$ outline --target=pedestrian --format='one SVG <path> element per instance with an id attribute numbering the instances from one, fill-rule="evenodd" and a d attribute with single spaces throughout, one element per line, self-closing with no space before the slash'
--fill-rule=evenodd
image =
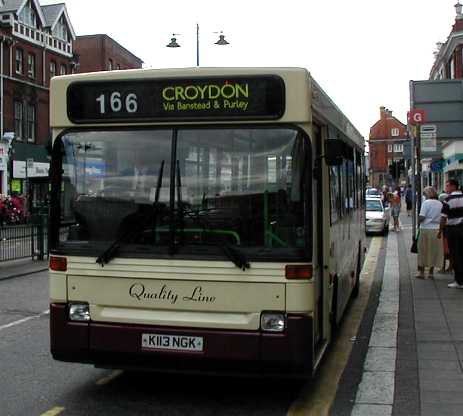
<path id="1" fill-rule="evenodd" d="M 424 279 L 425 268 L 429 268 L 429 278 L 433 279 L 434 275 L 434 268 L 442 266 L 444 254 L 443 245 L 438 236 L 440 227 L 442 207 L 444 205 L 438 199 L 437 193 L 433 187 L 429 186 L 424 189 L 423 193 L 426 198 L 421 207 L 419 215 L 420 231 L 418 241 L 418 271 L 417 278 Z"/>
<path id="2" fill-rule="evenodd" d="M 401 207 L 401 199 L 399 194 L 399 190 L 397 187 L 396 189 L 392 195 L 390 196 L 389 201 L 391 208 L 391 214 L 393 218 L 394 224 L 394 231 L 398 232 L 399 230 L 400 232 L 399 218 Z"/>
<path id="3" fill-rule="evenodd" d="M 382 190 L 382 199 L 381 197 L 384 206 L 387 206 L 388 204 L 388 199 L 389 189 L 387 185 L 383 185 Z"/>
<path id="4" fill-rule="evenodd" d="M 412 207 L 413 203 L 413 196 L 412 185 L 410 184 L 409 183 L 405 192 L 405 198 L 407 214 L 409 216 L 411 216 Z"/>
<path id="5" fill-rule="evenodd" d="M 448 244 L 446 229 L 445 226 L 442 232 L 442 241 L 443 245 L 444 255 L 442 266 L 440 272 L 445 273 L 451 272 L 453 269 L 452 263 L 449 255 Z M 444 191 L 439 194 L 438 198 L 440 202 L 444 203 L 444 202 L 448 196 L 448 194 Z M 446 263 L 448 259 L 449 263 L 449 265 L 447 269 Z"/>
<path id="6" fill-rule="evenodd" d="M 454 288 L 463 289 L 463 257 L 461 252 L 463 245 L 463 192 L 459 191 L 459 184 L 457 180 L 451 179 L 446 182 L 445 192 L 449 195 L 444 202 L 442 207 L 440 227 L 438 236 L 441 238 L 444 227 L 446 231 L 450 258 L 454 269 L 454 282 L 448 284 L 448 288 Z"/>

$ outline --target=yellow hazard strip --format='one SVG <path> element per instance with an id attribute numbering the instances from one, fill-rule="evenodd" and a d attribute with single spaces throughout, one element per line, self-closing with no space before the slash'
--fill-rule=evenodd
<path id="1" fill-rule="evenodd" d="M 46 412 L 41 414 L 40 416 L 55 416 L 59 414 L 65 410 L 65 409 L 66 408 L 57 406 L 51 409 Z"/>
<path id="2" fill-rule="evenodd" d="M 303 387 L 298 397 L 292 404 L 288 412 L 288 416 L 305 416 L 309 415 L 318 416 L 328 416 L 331 406 L 334 401 L 339 380 L 346 365 L 352 349 L 353 341 L 356 335 L 366 307 L 368 302 L 371 287 L 382 242 L 382 238 L 373 238 L 361 273 L 361 282 L 359 296 L 352 304 L 340 328 L 335 344 L 322 364 L 315 381 L 307 383 Z"/>

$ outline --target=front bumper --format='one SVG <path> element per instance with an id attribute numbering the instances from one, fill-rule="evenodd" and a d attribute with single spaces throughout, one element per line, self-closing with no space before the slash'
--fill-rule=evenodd
<path id="1" fill-rule="evenodd" d="M 283 333 L 274 334 L 257 331 L 243 331 L 161 327 L 143 325 L 94 322 L 73 322 L 68 320 L 68 304 L 50 304 L 50 315 L 51 352 L 54 359 L 71 362 L 91 363 L 98 367 L 113 368 L 148 369 L 160 371 L 190 373 L 188 372 L 265 375 L 272 374 L 308 377 L 312 375 L 313 361 L 313 319 L 305 315 L 290 314 L 287 318 L 287 327 Z M 204 352 L 151 351 L 143 350 L 141 339 L 143 333 L 160 333 L 170 335 L 201 336 L 204 340 Z"/>
<path id="2" fill-rule="evenodd" d="M 385 220 L 377 221 L 366 220 L 366 232 L 381 232 L 385 230 L 386 224 Z"/>

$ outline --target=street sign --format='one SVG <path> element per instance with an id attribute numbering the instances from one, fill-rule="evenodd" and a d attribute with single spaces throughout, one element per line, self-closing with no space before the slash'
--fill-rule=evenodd
<path id="1" fill-rule="evenodd" d="M 437 140 L 436 136 L 432 137 L 426 138 L 421 137 L 421 151 L 422 153 L 429 152 L 435 152 L 437 148 Z"/>
<path id="2" fill-rule="evenodd" d="M 422 124 L 426 122 L 426 114 L 425 110 L 419 109 L 412 109 L 414 110 L 410 110 L 407 114 L 408 123 L 412 125 L 417 125 Z"/>
<path id="3" fill-rule="evenodd" d="M 410 96 L 413 107 L 426 111 L 426 122 L 437 125 L 438 131 L 438 140 L 454 140 L 463 137 L 463 83 L 461 79 L 450 79 L 452 80 L 415 81 L 411 81 L 410 86 Z"/>
<path id="4" fill-rule="evenodd" d="M 420 128 L 420 136 L 423 140 L 423 138 L 428 139 L 436 138 L 437 136 L 437 126 L 434 124 L 422 124 Z"/>
<path id="5" fill-rule="evenodd" d="M 435 152 L 437 149 L 437 126 L 434 124 L 425 124 L 420 126 L 420 135 L 421 151 L 422 153 L 431 152 Z"/>

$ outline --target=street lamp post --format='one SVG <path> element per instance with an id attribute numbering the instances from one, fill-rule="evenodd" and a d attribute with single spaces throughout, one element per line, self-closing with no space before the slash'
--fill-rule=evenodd
<path id="1" fill-rule="evenodd" d="M 199 57 L 200 55 L 199 50 L 200 52 L 199 39 L 199 25 L 197 22 L 196 27 L 196 66 L 199 67 L 200 63 L 200 59 Z M 165 46 L 171 48 L 177 48 L 182 46 L 177 42 L 177 38 L 175 36 L 181 35 L 173 33 L 172 36 L 170 43 Z M 221 46 L 227 45 L 230 43 L 225 39 L 225 35 L 223 35 L 221 31 L 217 42 L 215 42 L 215 44 Z"/>

